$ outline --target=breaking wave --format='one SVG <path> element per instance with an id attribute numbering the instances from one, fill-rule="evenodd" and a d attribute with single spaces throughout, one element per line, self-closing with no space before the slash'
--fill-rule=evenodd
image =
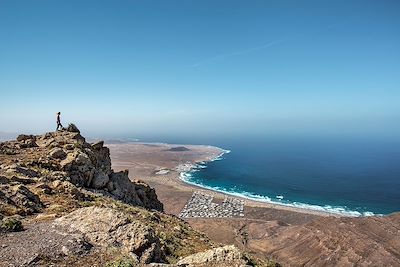
<path id="1" fill-rule="evenodd" d="M 375 214 L 369 211 L 362 212 L 349 209 L 345 206 L 317 205 L 285 200 L 283 195 L 277 195 L 272 198 L 272 197 L 256 194 L 249 192 L 235 189 L 228 189 L 223 187 L 217 186 L 210 186 L 200 182 L 194 180 L 192 174 L 201 170 L 202 169 L 207 168 L 207 162 L 201 162 L 196 165 L 189 171 L 181 172 L 180 175 L 180 179 L 185 182 L 192 185 L 206 189 L 211 190 L 230 195 L 255 201 L 278 205 L 297 208 L 328 213 L 334 214 L 342 216 L 358 217 L 363 216 L 380 216 L 383 214 Z M 225 151 L 209 162 L 221 160 L 223 159 L 223 155 L 232 151 L 228 150 L 223 150 Z"/>

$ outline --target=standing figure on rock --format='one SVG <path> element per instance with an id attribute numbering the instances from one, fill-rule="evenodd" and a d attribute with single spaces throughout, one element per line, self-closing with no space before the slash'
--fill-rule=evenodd
<path id="1" fill-rule="evenodd" d="M 58 112 L 57 115 L 57 126 L 56 131 L 58 131 L 59 129 L 60 126 L 60 130 L 62 130 L 63 128 L 63 127 L 60 120 L 60 116 L 61 112 Z"/>

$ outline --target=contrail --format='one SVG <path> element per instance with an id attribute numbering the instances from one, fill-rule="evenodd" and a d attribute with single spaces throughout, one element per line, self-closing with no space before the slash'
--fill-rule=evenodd
<path id="1" fill-rule="evenodd" d="M 261 46 L 253 47 L 248 49 L 242 50 L 237 51 L 232 53 L 227 54 L 223 54 L 212 57 L 198 62 L 190 66 L 190 67 L 194 68 L 204 64 L 210 63 L 218 60 L 227 58 L 235 56 L 238 56 L 250 53 L 256 51 L 260 50 L 265 49 L 274 45 L 284 42 L 286 40 L 275 40 L 273 41 L 268 43 Z"/>
<path id="2" fill-rule="evenodd" d="M 212 57 L 198 62 L 190 66 L 191 68 L 195 68 L 205 64 L 231 57 L 238 56 L 250 53 L 256 51 L 268 48 L 277 44 L 278 44 L 289 41 L 287 40 L 291 40 L 296 39 L 302 37 L 300 36 L 307 37 L 303 34 L 297 34 L 297 37 L 296 35 L 283 39 L 278 39 L 265 44 L 260 46 L 249 48 L 250 49 L 241 50 L 231 53 L 227 54 L 223 54 Z M 328 25 L 323 29 L 312 34 L 308 35 L 308 37 L 319 34 L 337 27 L 340 26 L 347 24 L 347 21 L 340 21 L 342 22 L 332 23 Z"/>

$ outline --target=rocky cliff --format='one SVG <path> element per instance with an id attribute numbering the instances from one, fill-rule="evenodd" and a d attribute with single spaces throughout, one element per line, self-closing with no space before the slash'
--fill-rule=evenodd
<path id="1" fill-rule="evenodd" d="M 20 215 L 40 210 L 41 203 L 24 184 L 30 184 L 35 183 L 36 187 L 68 187 L 68 185 L 90 189 L 103 194 L 111 196 L 126 203 L 160 211 L 164 210 L 163 205 L 157 198 L 155 191 L 146 184 L 140 181 L 130 181 L 127 171 L 117 173 L 112 170 L 109 150 L 102 141 L 91 144 L 87 143 L 76 128 L 72 127 L 70 131 L 63 131 L 48 133 L 39 136 L 27 135 L 19 135 L 15 141 L 4 142 L 0 144 L 1 173 L 5 182 L 8 178 L 10 182 L 2 185 L 3 198 L 2 211 L 6 214 L 11 212 L 6 209 L 17 210 Z M 21 205 L 20 197 L 24 199 L 31 205 Z"/>
<path id="2" fill-rule="evenodd" d="M 176 217 L 163 213 L 163 205 L 157 198 L 156 192 L 145 183 L 139 180 L 131 181 L 128 176 L 128 171 L 114 172 L 111 167 L 109 150 L 102 142 L 88 143 L 73 124 L 65 131 L 53 132 L 38 136 L 28 135 L 20 135 L 16 140 L 0 143 L 0 266 L 161 266 L 243 266 L 247 264 L 261 266 L 276 266 L 267 260 L 252 259 L 234 247 L 219 247 L 203 234 L 192 229 L 187 223 Z"/>

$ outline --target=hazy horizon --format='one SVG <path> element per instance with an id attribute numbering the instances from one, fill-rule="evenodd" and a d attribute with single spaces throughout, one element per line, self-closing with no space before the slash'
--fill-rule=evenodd
<path id="1" fill-rule="evenodd" d="M 400 4 L 396 1 L 197 1 L 0 1 L 0 31 L 2 38 L 0 45 L 0 89 L 2 102 L 0 106 L 0 132 L 39 133 L 55 130 L 55 112 L 62 111 L 62 124 L 75 123 L 87 136 L 115 138 L 122 137 L 157 139 L 220 138 L 226 136 L 327 136 L 360 138 L 397 139 L 400 133 L 400 49 Z"/>

